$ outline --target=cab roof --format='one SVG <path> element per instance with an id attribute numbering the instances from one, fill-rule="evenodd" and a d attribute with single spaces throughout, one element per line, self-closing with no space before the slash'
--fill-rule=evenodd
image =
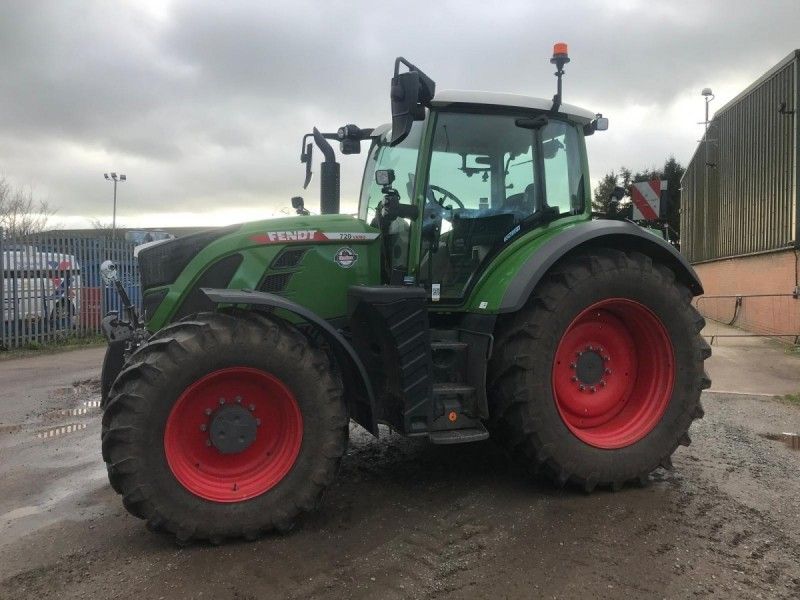
<path id="1" fill-rule="evenodd" d="M 482 91 L 456 90 L 442 90 L 436 92 L 431 102 L 432 106 L 446 106 L 454 104 L 504 106 L 524 108 L 546 111 L 550 111 L 552 104 L 552 99 L 548 99 L 509 93 Z M 581 123 L 588 123 L 596 117 L 595 113 L 567 103 L 562 103 L 558 111 Z"/>

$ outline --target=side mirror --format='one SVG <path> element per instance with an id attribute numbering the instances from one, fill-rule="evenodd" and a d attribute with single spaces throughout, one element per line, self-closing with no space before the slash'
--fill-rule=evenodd
<path id="1" fill-rule="evenodd" d="M 391 147 L 398 144 L 409 134 L 415 120 L 423 120 L 425 116 L 425 107 L 430 105 L 435 92 L 435 82 L 415 66 L 400 56 L 395 60 L 395 69 L 391 84 L 390 92 L 392 119 L 392 138 L 390 142 Z M 399 73 L 400 64 L 404 65 L 410 70 L 405 73 Z"/>
<path id="2" fill-rule="evenodd" d="M 603 115 L 598 114 L 594 120 L 584 126 L 584 134 L 587 136 L 592 135 L 596 131 L 606 131 L 609 126 L 609 119 L 601 116 Z"/>
<path id="3" fill-rule="evenodd" d="M 387 169 L 383 170 L 377 170 L 375 173 L 375 180 L 377 184 L 383 187 L 391 186 L 395 179 L 395 173 L 393 169 Z"/>
<path id="4" fill-rule="evenodd" d="M 117 266 L 112 260 L 106 260 L 101 263 L 100 268 L 100 274 L 103 281 L 107 284 L 111 284 L 118 280 L 118 273 Z"/>

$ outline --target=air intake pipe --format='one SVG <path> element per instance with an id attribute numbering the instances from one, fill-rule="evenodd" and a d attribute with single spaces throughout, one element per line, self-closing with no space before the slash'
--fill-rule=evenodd
<path id="1" fill-rule="evenodd" d="M 335 159 L 335 153 L 329 142 L 325 138 L 321 132 L 315 127 L 313 131 L 314 140 L 317 146 L 321 151 L 325 159 L 320 166 L 320 210 L 321 214 L 338 214 L 340 210 L 340 165 Z"/>

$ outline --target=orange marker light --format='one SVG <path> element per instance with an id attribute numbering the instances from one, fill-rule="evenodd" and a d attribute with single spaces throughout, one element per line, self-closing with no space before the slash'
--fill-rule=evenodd
<path id="1" fill-rule="evenodd" d="M 448 418 L 450 422 L 454 422 L 457 420 L 458 416 L 456 412 L 454 411 L 450 411 L 448 415 Z"/>
<path id="2" fill-rule="evenodd" d="M 555 56 L 560 54 L 567 55 L 568 53 L 568 44 L 563 42 L 558 42 L 554 44 L 553 53 Z"/>

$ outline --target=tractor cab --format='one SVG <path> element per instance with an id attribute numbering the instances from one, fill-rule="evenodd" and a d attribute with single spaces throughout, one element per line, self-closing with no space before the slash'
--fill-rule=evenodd
<path id="1" fill-rule="evenodd" d="M 321 163 L 321 213 L 339 213 L 339 167 L 329 140 L 339 140 L 341 154 L 360 153 L 362 141 L 372 141 L 367 154 L 359 202 L 358 218 L 381 232 L 381 284 L 423 286 L 430 300 L 442 306 L 463 304 L 470 291 L 496 256 L 524 234 L 534 230 L 546 231 L 551 225 L 589 220 L 591 202 L 585 136 L 607 128 L 607 118 L 561 102 L 561 75 L 568 58 L 565 47 L 556 48 L 552 62 L 557 65 L 558 91 L 552 100 L 504 93 L 437 90 L 432 79 L 402 57 L 397 59 L 391 87 L 392 123 L 368 130 L 347 124 L 334 133 L 313 132 L 304 136 L 301 159 L 306 165 L 306 187 L 311 180 L 312 138 L 326 160 Z"/>
<path id="2" fill-rule="evenodd" d="M 588 219 L 590 202 L 584 132 L 596 116 L 579 108 L 561 106 L 565 113 L 548 114 L 550 104 L 547 100 L 515 95 L 478 92 L 444 91 L 434 97 L 424 119 L 414 122 L 407 136 L 393 146 L 391 125 L 377 128 L 366 161 L 358 217 L 382 230 L 384 241 L 384 279 L 387 284 L 398 271 L 429 289 L 433 301 L 460 304 L 476 276 L 500 250 L 524 232 L 564 219 Z M 391 190 L 397 194 L 399 204 L 415 208 L 408 218 L 386 213 L 386 188 L 375 179 L 388 176 L 395 180 Z"/>

